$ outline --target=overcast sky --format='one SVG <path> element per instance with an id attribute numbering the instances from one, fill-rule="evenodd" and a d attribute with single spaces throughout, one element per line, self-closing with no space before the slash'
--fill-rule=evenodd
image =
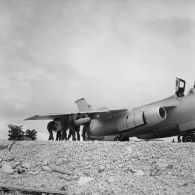
<path id="1" fill-rule="evenodd" d="M 47 139 L 48 135 L 46 127 L 47 121 L 22 121 L 26 118 L 36 114 L 63 113 L 77 111 L 74 101 L 81 97 L 85 97 L 90 104 L 96 108 L 104 106 L 111 108 L 131 108 L 164 98 L 173 94 L 175 90 L 175 77 L 181 77 L 187 81 L 187 90 L 192 86 L 195 79 L 195 1 L 191 0 L 106 0 L 41 0 L 37 1 L 31 0 L 0 0 L 0 139 L 7 139 L 8 129 L 8 123 L 24 125 L 23 130 L 35 128 L 38 132 L 38 139 Z"/>

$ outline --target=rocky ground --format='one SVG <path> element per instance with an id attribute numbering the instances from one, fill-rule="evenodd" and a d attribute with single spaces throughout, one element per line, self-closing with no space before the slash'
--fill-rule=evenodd
<path id="1" fill-rule="evenodd" d="M 19 141 L 14 144 L 9 151 L 12 142 L 8 141 L 0 141 L 0 186 L 6 186 L 39 189 L 44 189 L 50 191 L 57 191 L 62 194 L 154 194 L 195 194 L 195 143 L 189 143 L 142 142 L 101 142 L 95 141 L 83 142 L 61 141 L 63 142 L 50 141 Z"/>

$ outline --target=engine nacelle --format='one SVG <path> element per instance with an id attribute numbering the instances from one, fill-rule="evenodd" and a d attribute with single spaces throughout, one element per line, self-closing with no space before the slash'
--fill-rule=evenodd
<path id="1" fill-rule="evenodd" d="M 137 131 L 141 130 L 140 131 L 144 130 L 144 127 L 149 127 L 157 124 L 161 122 L 166 119 L 167 113 L 166 115 L 166 110 L 162 107 L 153 107 L 149 106 L 151 107 L 145 107 L 140 109 L 136 109 L 131 111 L 128 111 L 119 115 L 115 115 L 111 117 L 102 119 L 95 119 L 91 121 L 90 126 L 90 130 L 92 135 L 98 136 L 102 136 L 118 134 L 128 129 L 130 133 L 134 128 Z"/>
<path id="2" fill-rule="evenodd" d="M 166 115 L 166 110 L 162 107 L 145 107 L 145 108 L 133 110 L 134 111 L 129 112 L 127 119 L 127 125 L 128 129 L 140 127 L 138 126 L 152 126 L 161 122 L 166 119 L 167 113 Z"/>
<path id="3" fill-rule="evenodd" d="M 90 125 L 90 129 L 91 135 L 99 136 L 112 135 L 117 133 L 118 132 L 117 129 L 116 120 L 114 119 L 95 119 L 91 121 Z"/>
<path id="4" fill-rule="evenodd" d="M 155 108 L 151 108 L 144 110 L 144 114 L 145 122 L 149 125 L 154 125 L 161 122 L 161 121 L 165 120 L 167 116 L 166 111 L 163 107 L 153 107 Z"/>

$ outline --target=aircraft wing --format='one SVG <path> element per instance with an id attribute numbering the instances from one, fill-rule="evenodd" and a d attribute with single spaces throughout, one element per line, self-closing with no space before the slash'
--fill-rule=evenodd
<path id="1" fill-rule="evenodd" d="M 35 115 L 25 119 L 23 120 L 51 120 L 57 118 L 62 118 L 67 117 L 70 115 L 68 114 L 51 114 L 47 115 Z"/>
<path id="2" fill-rule="evenodd" d="M 171 109 L 177 107 L 178 103 L 178 102 L 175 97 L 175 95 L 174 95 L 172 96 L 171 96 L 167 98 L 153 103 L 145 105 L 144 107 L 147 106 L 151 106 L 149 105 L 153 106 L 155 104 L 159 106 L 164 107 L 167 111 L 167 109 Z"/>
<path id="3" fill-rule="evenodd" d="M 124 111 L 126 111 L 129 109 L 114 109 L 116 110 L 112 109 L 114 110 L 104 109 L 106 110 L 95 110 L 84 112 L 80 112 L 78 113 L 85 114 L 86 114 L 93 118 L 93 116 L 95 116 L 99 115 L 99 117 L 97 118 L 110 115 L 120 113 Z"/>
<path id="4" fill-rule="evenodd" d="M 58 118 L 65 118 L 70 116 L 68 115 L 74 114 L 72 115 L 83 114 L 87 114 L 91 119 L 95 118 L 99 118 L 122 112 L 128 110 L 126 109 L 122 109 L 112 110 L 106 109 L 104 110 L 95 110 L 83 112 L 71 113 L 56 114 L 40 115 L 35 115 L 31 117 L 24 119 L 27 120 L 50 120 Z"/>
<path id="5" fill-rule="evenodd" d="M 163 103 L 162 101 L 162 106 L 166 109 L 171 109 L 177 107 L 178 103 L 178 102 L 175 98 L 175 96 L 172 96 L 166 99 L 164 99 Z"/>

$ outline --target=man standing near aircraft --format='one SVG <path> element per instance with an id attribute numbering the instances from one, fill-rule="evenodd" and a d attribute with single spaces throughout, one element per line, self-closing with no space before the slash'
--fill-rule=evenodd
<path id="1" fill-rule="evenodd" d="M 90 123 L 88 123 L 84 125 L 83 128 L 82 135 L 84 142 L 86 139 L 86 137 L 85 137 L 87 133 L 87 136 L 89 141 L 91 137 L 90 136 Z"/>
<path id="2" fill-rule="evenodd" d="M 80 141 L 80 125 L 75 125 L 74 127 L 75 129 L 77 140 Z"/>
<path id="3" fill-rule="evenodd" d="M 53 131 L 57 130 L 56 129 L 56 128 L 55 124 L 56 126 L 55 121 L 50 121 L 47 126 L 47 127 L 49 134 L 49 139 L 47 140 L 54 140 L 53 133 Z"/>
<path id="4" fill-rule="evenodd" d="M 75 135 L 75 121 L 74 116 L 72 113 L 69 118 L 69 130 L 68 141 L 72 135 L 72 141 L 75 141 L 76 140 Z"/>
<path id="5" fill-rule="evenodd" d="M 90 133 L 90 120 L 89 121 L 89 122 L 85 123 L 83 127 L 82 132 L 83 141 L 85 141 L 86 139 L 86 133 L 87 135 L 87 140 L 89 140 L 91 139 Z M 87 116 L 89 115 L 85 114 L 84 118 L 88 118 L 91 119 Z"/>
<path id="6" fill-rule="evenodd" d="M 80 125 L 76 123 L 76 120 L 81 118 L 81 114 L 79 113 L 78 113 L 75 120 L 74 121 L 74 126 L 77 138 L 78 141 L 80 141 Z"/>
<path id="7" fill-rule="evenodd" d="M 62 127 L 61 140 L 67 140 L 67 132 L 69 125 L 69 118 L 67 117 L 66 119 L 61 121 Z"/>
<path id="8" fill-rule="evenodd" d="M 56 129 L 56 141 L 60 140 L 58 141 L 60 141 L 62 136 L 61 137 L 62 129 L 62 125 L 60 120 L 56 119 L 53 121 L 55 121 Z"/>

